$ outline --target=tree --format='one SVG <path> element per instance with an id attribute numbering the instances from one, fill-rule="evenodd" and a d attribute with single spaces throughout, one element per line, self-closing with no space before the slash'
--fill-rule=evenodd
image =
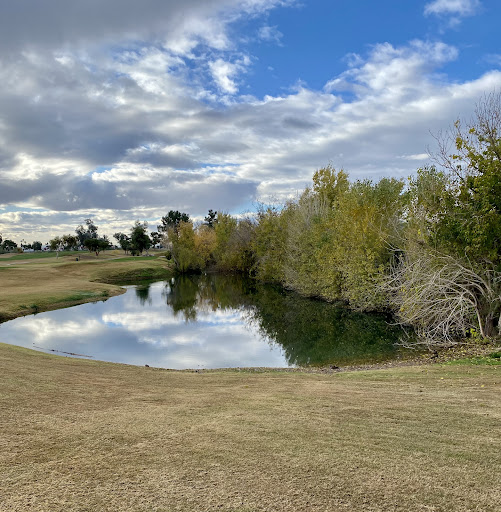
<path id="1" fill-rule="evenodd" d="M 210 228 L 214 228 L 216 223 L 217 223 L 217 215 L 218 215 L 217 211 L 214 211 L 210 208 L 207 215 L 204 219 L 206 225 Z"/>
<path id="2" fill-rule="evenodd" d="M 420 339 L 427 345 L 450 345 L 465 337 L 477 334 L 485 339 L 496 335 L 495 326 L 499 324 L 501 289 L 499 274 L 495 271 L 449 255 L 445 255 L 419 246 L 412 248 L 408 246 L 405 253 L 391 274 L 391 278 L 387 285 L 393 291 L 392 304 L 402 323 L 412 325 Z"/>
<path id="3" fill-rule="evenodd" d="M 122 249 L 123 249 L 125 254 L 131 249 L 132 244 L 130 236 L 126 234 L 121 232 L 116 232 L 113 236 L 117 241 Z"/>
<path id="4" fill-rule="evenodd" d="M 84 246 L 91 252 L 95 252 L 97 257 L 101 251 L 109 248 L 111 244 L 107 238 L 103 237 L 104 238 L 89 238 L 84 242 Z"/>
<path id="5" fill-rule="evenodd" d="M 147 232 L 148 225 L 147 222 L 141 223 L 137 220 L 131 230 L 130 241 L 131 239 L 131 250 L 135 250 L 141 254 L 145 250 L 147 251 L 151 246 L 151 240 L 148 235 Z"/>
<path id="6" fill-rule="evenodd" d="M 14 241 L 7 239 L 6 238 L 3 242 L 1 247 L 5 250 L 5 251 L 10 252 L 17 248 L 17 243 L 14 242 Z"/>
<path id="7" fill-rule="evenodd" d="M 447 175 L 449 182 L 448 186 L 442 197 L 443 207 L 434 231 L 435 239 L 449 251 L 475 259 L 483 259 L 488 261 L 501 271 L 501 93 L 487 95 L 477 106 L 475 119 L 467 123 L 457 120 L 447 134 L 439 138 L 439 152 L 434 158 Z M 452 142 L 456 149 L 451 153 L 447 153 Z"/>
<path id="8" fill-rule="evenodd" d="M 185 222 L 181 221 L 177 228 L 177 232 L 174 227 L 169 230 L 169 239 L 171 240 L 172 248 L 172 256 L 178 270 L 183 273 L 191 272 L 200 270 L 202 263 L 201 257 L 196 248 L 195 234 L 192 222 Z"/>
<path id="9" fill-rule="evenodd" d="M 257 214 L 257 221 L 252 242 L 252 245 L 256 260 L 254 271 L 257 278 L 262 281 L 269 282 L 283 282 L 284 278 L 284 267 L 285 247 L 287 236 L 287 227 L 286 216 L 278 207 L 260 205 Z"/>
<path id="10" fill-rule="evenodd" d="M 313 176 L 313 192 L 317 195 L 330 206 L 332 207 L 335 203 L 349 188 L 348 174 L 341 170 L 337 172 L 332 165 L 329 165 L 316 171 Z"/>
<path id="11" fill-rule="evenodd" d="M 36 251 L 41 251 L 42 249 L 42 243 L 39 241 L 34 241 L 32 244 L 32 248 Z"/>
<path id="12" fill-rule="evenodd" d="M 230 272 L 235 271 L 249 273 L 254 265 L 253 253 L 251 244 L 253 235 L 254 225 L 250 219 L 243 219 L 239 220 L 226 213 L 218 213 L 218 221 L 215 225 L 216 242 L 213 253 L 216 265 L 219 270 Z"/>
<path id="13" fill-rule="evenodd" d="M 177 211 L 170 210 L 167 215 L 161 218 L 162 224 L 157 226 L 158 232 L 162 233 L 167 234 L 169 229 L 173 229 L 176 233 L 181 222 L 187 223 L 191 221 L 188 214 Z"/>
<path id="14" fill-rule="evenodd" d="M 71 235 L 63 235 L 62 239 L 62 242 L 64 250 L 72 250 L 77 248 L 79 244 L 79 240 L 77 236 Z"/>
<path id="15" fill-rule="evenodd" d="M 162 240 L 162 235 L 158 232 L 155 231 L 150 233 L 150 237 L 152 245 L 155 247 L 160 244 L 161 244 Z"/>
<path id="16" fill-rule="evenodd" d="M 98 227 L 94 224 L 92 220 L 88 218 L 89 219 L 85 219 L 85 226 L 81 224 L 76 228 L 76 232 L 80 245 L 85 246 L 85 241 L 89 239 L 98 239 Z"/>
<path id="17" fill-rule="evenodd" d="M 401 322 L 414 326 L 423 340 L 429 344 L 451 344 L 469 334 L 489 338 L 501 335 L 501 95 L 487 95 L 477 106 L 475 119 L 467 125 L 458 120 L 445 136 L 439 136 L 439 150 L 434 160 L 440 166 L 439 170 L 433 167 L 420 170 L 416 179 L 411 180 L 409 188 L 409 204 L 407 228 L 388 279 L 392 303 Z"/>

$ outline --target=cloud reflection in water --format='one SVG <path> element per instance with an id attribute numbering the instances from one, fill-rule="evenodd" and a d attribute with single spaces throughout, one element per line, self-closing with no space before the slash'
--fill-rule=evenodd
<path id="1" fill-rule="evenodd" d="M 197 320 L 188 320 L 165 301 L 169 293 L 169 286 L 163 281 L 148 285 L 145 301 L 145 286 L 140 286 L 141 293 L 134 287 L 129 287 L 125 294 L 105 301 L 37 314 L 13 320 L 0 326 L 0 341 L 49 351 L 84 354 L 98 360 L 179 369 L 192 368 L 247 367 L 255 366 L 284 367 L 288 364 L 280 347 L 268 343 L 256 327 L 245 321 L 242 316 L 243 309 L 226 307 L 212 311 L 203 306 L 199 309 L 194 305 Z"/>

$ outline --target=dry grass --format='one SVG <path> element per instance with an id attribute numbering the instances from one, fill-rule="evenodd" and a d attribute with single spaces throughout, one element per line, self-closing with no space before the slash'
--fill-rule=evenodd
<path id="1" fill-rule="evenodd" d="M 170 270 L 166 261 L 155 258 L 119 258 L 111 251 L 96 258 L 95 255 L 84 253 L 78 255 L 80 261 L 76 261 L 75 255 L 40 259 L 13 261 L 7 257 L 0 260 L 0 321 L 28 314 L 106 298 L 123 293 L 123 289 L 117 285 L 104 283 L 123 282 L 130 279 L 153 278 L 161 278 L 169 275 Z"/>
<path id="2" fill-rule="evenodd" d="M 0 443 L 0 511 L 8 511 L 344 511 L 501 511 L 501 487 L 500 482 L 501 366 L 427 366 L 325 375 L 294 373 L 220 371 L 199 373 L 167 371 L 56 357 L 0 344 Z"/>

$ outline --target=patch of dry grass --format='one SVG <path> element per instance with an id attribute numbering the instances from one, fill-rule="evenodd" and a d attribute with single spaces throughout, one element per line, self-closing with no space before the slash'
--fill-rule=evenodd
<path id="1" fill-rule="evenodd" d="M 8 511 L 314 511 L 500 511 L 501 498 L 499 470 L 501 462 L 500 427 L 501 366 L 423 366 L 325 375 L 321 374 L 221 371 L 198 373 L 168 371 L 57 357 L 0 344 L 0 443 L 0 511 Z"/>
<path id="2" fill-rule="evenodd" d="M 110 252 L 96 258 L 93 254 L 81 253 L 77 262 L 75 255 L 41 260 L 24 260 L 11 263 L 5 258 L 0 265 L 0 321 L 28 314 L 106 298 L 123 292 L 123 288 L 110 283 L 142 279 L 160 278 L 170 276 L 171 269 L 166 261 L 155 258 L 119 258 Z"/>

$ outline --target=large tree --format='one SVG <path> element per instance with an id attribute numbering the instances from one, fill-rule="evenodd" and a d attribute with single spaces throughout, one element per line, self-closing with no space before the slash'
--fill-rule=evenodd
<path id="1" fill-rule="evenodd" d="M 85 246 L 85 241 L 89 239 L 98 239 L 98 228 L 93 222 L 90 218 L 84 220 L 85 225 L 80 225 L 75 229 L 80 245 Z"/>
<path id="2" fill-rule="evenodd" d="M 134 250 L 141 254 L 145 250 L 147 251 L 151 246 L 151 240 L 147 233 L 148 226 L 147 222 L 142 223 L 138 221 L 136 221 L 131 230 L 130 241 L 131 239 L 131 250 Z"/>
<path id="3" fill-rule="evenodd" d="M 172 229 L 177 232 L 181 221 L 186 223 L 190 222 L 190 218 L 188 214 L 184 213 L 178 211 L 170 210 L 167 215 L 161 218 L 161 224 L 157 226 L 158 232 L 165 234 L 167 234 L 168 230 Z"/>
<path id="4" fill-rule="evenodd" d="M 6 238 L 1 245 L 2 249 L 3 249 L 8 252 L 10 252 L 16 249 L 18 244 L 13 241 Z"/>
<path id="5" fill-rule="evenodd" d="M 130 250 L 132 245 L 131 238 L 130 236 L 126 234 L 121 232 L 116 232 L 113 236 L 117 241 L 122 249 L 123 249 L 125 254 Z"/>
<path id="6" fill-rule="evenodd" d="M 95 252 L 97 257 L 101 251 L 109 248 L 111 244 L 107 238 L 103 237 L 104 238 L 89 238 L 84 242 L 84 246 L 91 252 Z"/>
<path id="7" fill-rule="evenodd" d="M 415 326 L 425 342 L 450 344 L 468 335 L 490 338 L 500 335 L 501 321 L 501 95 L 493 94 L 484 98 L 477 107 L 475 119 L 468 123 L 457 121 L 446 135 L 439 137 L 439 150 L 435 160 L 440 169 L 432 168 L 422 169 L 410 183 L 407 233 L 388 281 L 396 311 L 402 322 Z"/>

